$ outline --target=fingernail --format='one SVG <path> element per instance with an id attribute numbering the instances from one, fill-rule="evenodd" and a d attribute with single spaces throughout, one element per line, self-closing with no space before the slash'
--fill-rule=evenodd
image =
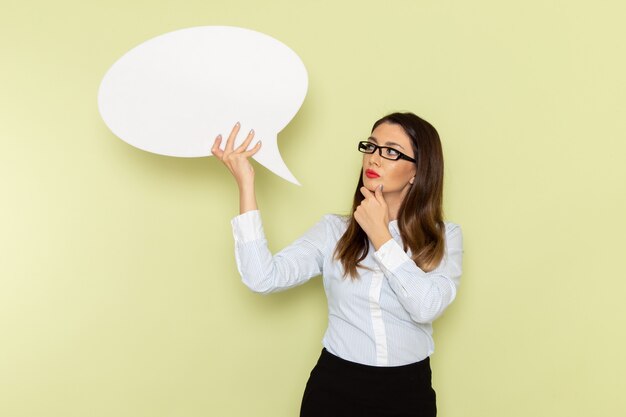
<path id="1" fill-rule="evenodd" d="M 215 138 L 217 139 L 221 139 L 222 137 L 222 135 L 220 134 Z"/>
<path id="2" fill-rule="evenodd" d="M 234 125 L 237 127 L 241 126 L 240 125 L 240 123 L 238 122 Z"/>
<path id="3" fill-rule="evenodd" d="M 253 134 L 254 133 L 254 129 L 251 129 L 249 133 L 249 134 Z"/>

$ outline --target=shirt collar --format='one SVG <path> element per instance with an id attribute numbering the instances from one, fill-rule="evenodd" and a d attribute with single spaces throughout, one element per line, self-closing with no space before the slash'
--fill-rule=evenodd
<path id="1" fill-rule="evenodd" d="M 393 220 L 389 222 L 388 226 L 391 233 L 397 235 L 395 236 L 399 235 L 399 229 L 398 222 L 397 220 Z"/>

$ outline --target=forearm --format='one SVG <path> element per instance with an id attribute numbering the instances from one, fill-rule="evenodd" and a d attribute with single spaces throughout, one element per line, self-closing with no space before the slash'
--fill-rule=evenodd
<path id="1" fill-rule="evenodd" d="M 462 234 L 459 226 L 447 228 L 446 235 L 446 252 L 442 261 L 437 268 L 427 273 L 417 266 L 397 241 L 390 241 L 376 251 L 375 258 L 383 271 L 392 289 L 397 296 L 399 301 L 416 322 L 431 322 L 440 315 L 455 298 L 462 271 Z"/>
<path id="2" fill-rule="evenodd" d="M 240 214 L 244 214 L 244 213 L 258 209 L 256 199 L 254 184 L 254 180 L 242 184 L 238 184 L 239 188 Z"/>

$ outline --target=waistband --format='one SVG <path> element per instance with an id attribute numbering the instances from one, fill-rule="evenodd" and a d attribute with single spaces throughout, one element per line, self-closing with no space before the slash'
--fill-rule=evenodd
<path id="1" fill-rule="evenodd" d="M 412 374 L 419 372 L 430 371 L 430 358 L 428 357 L 421 361 L 405 365 L 395 366 L 377 366 L 367 365 L 349 361 L 341 358 L 327 351 L 326 348 L 323 348 L 318 362 L 318 367 L 327 364 L 336 368 L 352 372 L 358 372 L 371 375 L 397 375 Z"/>

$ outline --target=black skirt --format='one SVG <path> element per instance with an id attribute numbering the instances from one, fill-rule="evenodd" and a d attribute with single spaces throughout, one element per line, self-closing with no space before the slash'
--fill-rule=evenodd
<path id="1" fill-rule="evenodd" d="M 302 400 L 300 417 L 410 417 L 436 417 L 436 395 L 431 384 L 431 373 L 429 357 L 419 362 L 403 366 L 381 367 L 364 365 L 344 360 L 323 349 L 321 355 L 308 380 Z"/>

